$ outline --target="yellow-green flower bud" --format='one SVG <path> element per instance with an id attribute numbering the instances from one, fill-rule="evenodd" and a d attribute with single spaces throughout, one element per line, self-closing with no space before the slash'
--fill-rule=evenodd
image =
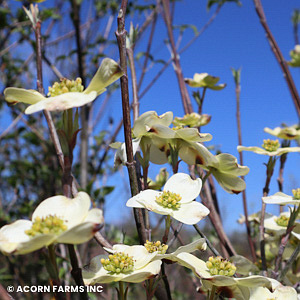
<path id="1" fill-rule="evenodd" d="M 277 140 L 273 140 L 267 139 L 263 141 L 262 147 L 267 151 L 272 152 L 277 150 L 280 146 L 279 141 Z"/>
<path id="2" fill-rule="evenodd" d="M 25 232 L 28 236 L 33 237 L 37 235 L 44 234 L 53 234 L 58 235 L 67 230 L 67 226 L 64 223 L 64 221 L 56 216 L 48 215 L 50 216 L 48 216 L 44 218 L 36 217 L 30 229 L 26 230 Z"/>
<path id="3" fill-rule="evenodd" d="M 286 215 L 282 215 L 279 217 L 275 219 L 277 220 L 275 220 L 277 224 L 278 225 L 283 227 L 287 227 L 289 221 L 289 217 L 286 216 Z"/>
<path id="4" fill-rule="evenodd" d="M 235 265 L 230 262 L 227 260 L 219 256 L 215 257 L 211 256 L 206 263 L 207 268 L 208 268 L 211 275 L 215 275 L 232 276 L 235 274 L 236 269 Z"/>
<path id="5" fill-rule="evenodd" d="M 296 188 L 298 189 L 293 189 L 292 191 L 294 200 L 295 199 L 300 200 L 300 188 Z"/>
<path id="6" fill-rule="evenodd" d="M 156 251 L 160 254 L 165 254 L 168 248 L 168 245 L 163 244 L 162 245 L 160 241 L 155 242 L 151 242 L 147 240 L 145 244 L 144 245 L 148 252 L 151 253 L 156 252 Z"/>
<path id="7" fill-rule="evenodd" d="M 180 195 L 167 191 L 163 191 L 161 195 L 156 197 L 156 202 L 166 208 L 170 208 L 174 210 L 180 208 L 180 200 L 182 199 Z"/>
<path id="8" fill-rule="evenodd" d="M 134 267 L 134 262 L 133 258 L 122 252 L 116 252 L 116 253 L 112 255 L 112 254 L 108 256 L 108 259 L 101 258 L 101 263 L 106 271 L 119 274 L 120 273 L 128 273 L 132 271 Z"/>

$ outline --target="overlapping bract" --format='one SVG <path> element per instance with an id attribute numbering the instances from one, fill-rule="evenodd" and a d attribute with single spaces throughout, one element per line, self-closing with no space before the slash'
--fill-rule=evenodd
<path id="1" fill-rule="evenodd" d="M 150 189 L 142 191 L 138 194 L 127 201 L 126 205 L 129 207 L 146 208 L 151 211 L 164 215 L 169 215 L 182 223 L 191 225 L 197 223 L 209 214 L 209 210 L 202 204 L 193 200 L 197 198 L 201 190 L 202 184 L 201 179 L 192 180 L 188 174 L 178 173 L 172 176 L 166 183 L 162 192 L 156 191 Z M 165 191 L 171 193 L 170 197 L 175 194 L 180 200 L 178 201 L 179 207 L 173 207 L 172 204 L 164 206 L 157 200 L 164 194 Z"/>
<path id="2" fill-rule="evenodd" d="M 152 277 L 156 275 L 160 272 L 161 260 L 151 261 L 156 256 L 157 252 L 149 253 L 145 247 L 141 245 L 131 246 L 124 245 L 118 244 L 120 245 L 114 245 L 112 250 L 105 248 L 108 252 L 113 254 L 117 253 L 121 253 L 133 259 L 133 267 L 131 271 L 125 272 L 118 272 L 107 271 L 101 263 L 101 259 L 107 259 L 109 256 L 102 255 L 94 257 L 89 264 L 89 265 L 84 268 L 82 273 L 84 282 L 86 285 L 90 285 L 98 283 L 108 283 L 116 281 L 122 281 L 136 283 L 141 282 Z"/>
<path id="3" fill-rule="evenodd" d="M 33 213 L 32 217 L 32 221 L 28 220 L 18 220 L 11 224 L 3 226 L 0 230 L 0 250 L 5 254 L 24 254 L 29 253 L 54 243 L 79 244 L 86 242 L 92 238 L 95 232 L 99 229 L 99 225 L 104 222 L 102 210 L 96 208 L 90 209 L 91 203 L 90 197 L 84 192 L 79 192 L 75 198 L 71 199 L 61 195 L 48 198 L 40 203 Z M 37 231 L 36 226 L 33 226 L 36 220 L 43 221 L 49 216 L 57 218 L 63 222 L 64 229 L 56 233 L 47 230 L 41 231 L 34 235 L 28 233 L 31 231 Z"/>
<path id="4" fill-rule="evenodd" d="M 113 59 L 105 58 L 102 62 L 99 68 L 86 89 L 81 92 L 66 92 L 56 96 L 50 97 L 46 97 L 34 90 L 10 87 L 5 89 L 4 92 L 5 100 L 11 104 L 15 104 L 19 102 L 30 104 L 25 111 L 26 114 L 31 114 L 43 110 L 54 111 L 58 110 L 59 111 L 82 106 L 96 99 L 96 97 L 106 91 L 106 87 L 121 77 L 123 74 L 119 66 Z"/>
<path id="5" fill-rule="evenodd" d="M 145 158 L 151 162 L 157 164 L 163 164 L 168 162 L 168 158 L 172 151 L 177 152 L 179 157 L 185 162 L 190 165 L 196 164 L 212 174 L 223 188 L 230 193 L 238 193 L 246 188 L 246 183 L 238 176 L 244 176 L 249 172 L 249 168 L 241 166 L 237 163 L 237 159 L 232 155 L 224 153 L 215 156 L 201 143 L 211 140 L 212 136 L 207 133 L 199 133 L 198 128 L 183 127 L 184 121 L 177 120 L 178 123 L 183 122 L 181 126 L 172 128 L 168 127 L 172 124 L 173 115 L 171 111 L 159 116 L 154 111 L 150 111 L 141 115 L 135 122 L 132 130 L 133 136 L 133 150 L 135 155 L 140 146 Z M 125 143 L 113 143 L 112 147 L 118 149 L 115 155 L 115 165 L 124 164 L 127 160 L 125 148 Z"/>

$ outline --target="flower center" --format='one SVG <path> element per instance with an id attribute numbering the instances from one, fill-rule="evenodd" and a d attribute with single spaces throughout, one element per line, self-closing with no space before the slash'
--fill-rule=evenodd
<path id="1" fill-rule="evenodd" d="M 211 275 L 217 275 L 232 276 L 235 274 L 236 270 L 236 266 L 220 256 L 214 257 L 212 255 L 206 263 L 207 268 L 208 268 Z"/>
<path id="2" fill-rule="evenodd" d="M 109 272 L 118 274 L 121 273 L 127 273 L 132 271 L 134 267 L 134 262 L 133 257 L 128 256 L 128 255 L 123 252 L 117 252 L 117 253 L 109 255 L 107 259 L 102 258 L 101 261 L 102 264 L 104 269 Z"/>
<path id="3" fill-rule="evenodd" d="M 159 196 L 156 197 L 156 202 L 160 205 L 166 208 L 177 209 L 179 209 L 181 205 L 180 203 L 179 203 L 182 198 L 179 194 L 176 194 L 169 191 L 163 191 L 163 193 Z"/>
<path id="4" fill-rule="evenodd" d="M 272 152 L 275 151 L 279 148 L 280 145 L 278 140 L 274 140 L 266 139 L 268 140 L 263 140 L 264 144 L 263 142 L 262 146 L 266 151 Z"/>
<path id="5" fill-rule="evenodd" d="M 49 91 L 47 95 L 52 97 L 60 95 L 65 93 L 72 92 L 83 92 L 84 88 L 84 87 L 82 84 L 82 79 L 80 78 L 75 79 L 77 80 L 71 80 L 64 78 L 63 78 L 59 81 L 61 82 L 55 82 L 52 87 L 49 87 Z"/>
<path id="6" fill-rule="evenodd" d="M 162 245 L 160 241 L 152 242 L 151 242 L 147 240 L 145 244 L 144 245 L 148 252 L 151 253 L 158 251 L 159 254 L 165 254 L 168 248 L 168 245 L 163 244 Z"/>
<path id="7" fill-rule="evenodd" d="M 283 227 L 287 227 L 288 225 L 289 219 L 290 218 L 284 215 L 282 215 L 275 220 L 278 225 Z"/>
<path id="8" fill-rule="evenodd" d="M 297 200 L 300 200 L 300 188 L 296 188 L 298 189 L 294 189 L 292 190 L 293 196 L 293 198 Z"/>
<path id="9" fill-rule="evenodd" d="M 67 226 L 66 226 L 64 221 L 56 216 L 48 215 L 50 216 L 48 216 L 44 218 L 36 217 L 33 223 L 31 228 L 25 231 L 26 234 L 31 237 L 42 234 L 53 234 L 58 235 L 67 230 Z"/>

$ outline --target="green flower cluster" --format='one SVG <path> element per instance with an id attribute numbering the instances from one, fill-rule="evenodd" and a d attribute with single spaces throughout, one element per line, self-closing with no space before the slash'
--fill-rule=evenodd
<path id="1" fill-rule="evenodd" d="M 55 82 L 52 87 L 49 87 L 49 91 L 47 95 L 52 97 L 61 95 L 62 94 L 70 92 L 83 92 L 84 88 L 84 87 L 82 84 L 82 79 L 78 77 L 76 80 L 71 80 L 64 78 L 61 79 L 60 82 Z"/>
<path id="2" fill-rule="evenodd" d="M 67 230 L 67 226 L 64 223 L 64 221 L 56 216 L 48 215 L 50 216 L 48 216 L 44 218 L 36 217 L 32 225 L 31 229 L 26 230 L 25 233 L 29 236 L 33 237 L 40 234 L 55 234 L 57 235 Z"/>
<path id="3" fill-rule="evenodd" d="M 179 203 L 182 198 L 181 197 L 179 194 L 173 193 L 169 191 L 163 191 L 163 192 L 160 196 L 156 197 L 156 201 L 157 203 L 165 208 L 178 209 L 180 208 L 181 204 Z"/>
<path id="4" fill-rule="evenodd" d="M 133 271 L 134 266 L 134 262 L 133 258 L 122 252 L 117 252 L 117 253 L 109 255 L 109 258 L 107 259 L 102 258 L 101 261 L 102 264 L 104 269 L 109 272 L 118 274 L 121 273 L 127 273 Z"/>
<path id="5" fill-rule="evenodd" d="M 147 240 L 145 244 L 144 245 L 147 250 L 149 253 L 158 252 L 160 254 L 165 254 L 168 248 L 168 245 L 163 244 L 162 245 L 160 241 L 152 242 L 151 242 Z"/>
<path id="6" fill-rule="evenodd" d="M 236 271 L 236 266 L 220 256 L 214 257 L 212 255 L 206 263 L 207 268 L 208 268 L 211 275 L 219 275 L 230 276 L 230 277 L 234 275 Z"/>

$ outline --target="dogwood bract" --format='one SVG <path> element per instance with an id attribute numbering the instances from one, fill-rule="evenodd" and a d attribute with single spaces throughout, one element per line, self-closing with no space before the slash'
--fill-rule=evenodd
<path id="1" fill-rule="evenodd" d="M 286 205 L 289 204 L 300 205 L 300 188 L 292 190 L 293 194 L 293 196 L 290 196 L 284 193 L 280 192 L 278 192 L 273 195 L 265 197 L 262 197 L 262 199 L 265 203 L 270 204 Z"/>
<path id="2" fill-rule="evenodd" d="M 188 174 L 178 173 L 172 176 L 166 183 L 162 192 L 151 190 L 150 189 L 142 191 L 138 194 L 127 201 L 126 205 L 129 207 L 144 208 L 162 215 L 169 215 L 182 223 L 191 225 L 197 223 L 209 214 L 209 210 L 199 202 L 193 201 L 200 193 L 202 185 L 201 179 L 192 180 Z"/>
<path id="3" fill-rule="evenodd" d="M 294 126 L 286 127 L 283 128 L 279 127 L 273 128 L 275 129 L 267 128 L 269 127 L 264 128 L 264 131 L 276 137 L 288 140 L 292 140 L 300 138 L 300 130 L 298 127 L 298 125 Z"/>
<path id="4" fill-rule="evenodd" d="M 5 254 L 25 254 L 39 249 L 54 243 L 77 244 L 83 243 L 91 239 L 96 231 L 99 229 L 99 224 L 104 222 L 102 210 L 96 208 L 90 209 L 91 203 L 90 197 L 84 192 L 79 192 L 75 198 L 71 199 L 61 195 L 48 198 L 40 203 L 33 213 L 32 217 L 32 221 L 26 220 L 18 220 L 11 224 L 3 226 L 0 230 L 0 250 Z"/>
<path id="5" fill-rule="evenodd" d="M 265 277 L 256 275 L 240 278 L 233 277 L 237 269 L 234 264 L 221 257 L 210 257 L 208 261 L 206 262 L 189 253 L 182 252 L 177 255 L 177 263 L 192 270 L 201 280 L 204 287 L 210 291 L 214 285 L 216 288 L 216 293 L 229 298 L 234 298 L 238 300 L 242 300 L 249 299 L 249 295 L 250 293 L 249 288 L 261 286 L 264 287 L 271 288 L 271 283 L 269 279 Z"/>
<path id="6" fill-rule="evenodd" d="M 278 140 L 274 140 L 266 139 L 268 140 L 264 140 L 264 142 L 262 146 L 262 148 L 254 146 L 250 147 L 241 146 L 237 146 L 237 148 L 238 152 L 245 151 L 250 151 L 259 154 L 271 156 L 279 156 L 286 153 L 293 152 L 300 152 L 300 147 L 283 147 L 281 148 L 279 143 Z"/>
<path id="7" fill-rule="evenodd" d="M 88 265 L 84 268 L 82 273 L 84 282 L 87 285 L 91 285 L 97 283 L 108 283 L 116 281 L 121 281 L 135 283 L 141 282 L 154 276 L 160 272 L 161 260 L 151 261 L 157 253 L 155 252 L 149 253 L 145 247 L 141 245 L 130 246 L 118 244 L 119 245 L 114 245 L 112 249 L 103 248 L 111 254 L 109 256 L 101 255 L 94 257 Z"/>
<path id="8" fill-rule="evenodd" d="M 26 114 L 31 114 L 43 110 L 53 111 L 57 110 L 59 111 L 82 106 L 96 99 L 96 97 L 106 91 L 106 87 L 121 77 L 123 74 L 119 66 L 113 59 L 105 58 L 102 62 L 97 72 L 86 89 L 81 85 L 81 79 L 77 77 L 76 81 L 73 81 L 62 78 L 60 83 L 56 82 L 53 86 L 49 88 L 49 97 L 45 97 L 40 93 L 34 90 L 30 90 L 12 87 L 6 88 L 4 91 L 5 100 L 13 104 L 20 102 L 31 104 L 25 111 Z"/>

